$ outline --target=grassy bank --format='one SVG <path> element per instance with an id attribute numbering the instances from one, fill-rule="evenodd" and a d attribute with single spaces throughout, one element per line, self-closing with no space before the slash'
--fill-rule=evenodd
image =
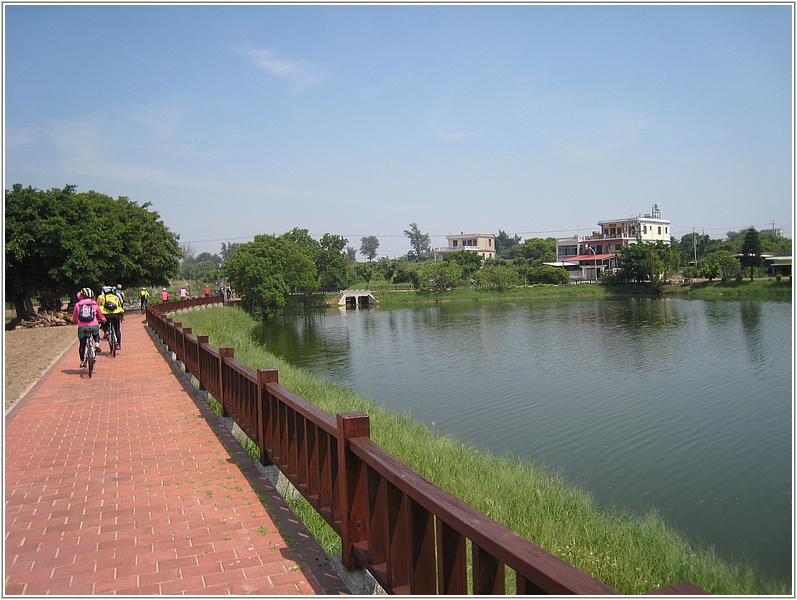
<path id="1" fill-rule="evenodd" d="M 787 301 L 792 299 L 792 284 L 790 278 L 785 278 L 780 281 L 773 279 L 755 279 L 751 281 L 747 279 L 740 281 L 713 282 L 703 281 L 690 284 L 674 284 L 665 286 L 665 294 L 669 295 L 684 296 L 693 299 L 719 300 L 724 299 L 771 300 L 780 300 Z"/>
<path id="2" fill-rule="evenodd" d="M 792 286 L 789 277 L 779 282 L 774 279 L 763 279 L 721 282 L 700 281 L 689 283 L 672 282 L 665 284 L 661 294 L 657 293 L 647 284 L 616 286 L 588 284 L 559 286 L 543 284 L 511 288 L 505 291 L 485 290 L 474 288 L 456 288 L 441 294 L 411 290 L 392 290 L 377 289 L 384 286 L 374 286 L 372 294 L 383 308 L 432 304 L 439 302 L 478 301 L 483 302 L 522 299 L 548 298 L 579 299 L 642 295 L 714 300 L 737 299 L 790 301 L 792 297 Z M 313 295 L 310 305 L 316 307 L 337 305 L 339 293 Z M 295 296 L 290 304 L 291 309 L 300 309 L 303 304 L 303 297 Z"/>
<path id="3" fill-rule="evenodd" d="M 588 492 L 566 483 L 563 478 L 529 463 L 505 456 L 496 456 L 464 445 L 450 438 L 437 435 L 432 429 L 405 416 L 380 409 L 371 401 L 343 388 L 322 382 L 305 371 L 292 367 L 251 340 L 250 332 L 258 324 L 240 309 L 218 308 L 181 314 L 178 319 L 198 333 L 207 333 L 213 346 L 233 345 L 237 359 L 253 368 L 278 368 L 283 385 L 329 413 L 363 410 L 371 416 L 372 439 L 412 468 L 480 511 L 624 594 L 637 594 L 680 581 L 691 581 L 716 595 L 790 594 L 790 584 L 764 580 L 752 568 L 732 565 L 719 559 L 710 548 L 697 548 L 667 525 L 656 513 L 633 515 L 618 509 L 602 509 Z M 295 510 L 330 554 L 339 553 L 339 540 L 313 511 L 300 502 L 293 505 Z M 571 286 L 596 288 L 600 286 Z"/>

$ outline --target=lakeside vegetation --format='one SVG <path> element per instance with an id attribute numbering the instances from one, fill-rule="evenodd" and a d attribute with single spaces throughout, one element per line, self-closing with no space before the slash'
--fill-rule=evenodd
<path id="1" fill-rule="evenodd" d="M 381 409 L 372 401 L 342 387 L 326 383 L 273 355 L 252 339 L 251 331 L 260 324 L 239 308 L 219 308 L 180 314 L 180 320 L 196 332 L 209 334 L 211 345 L 234 345 L 236 359 L 253 368 L 278 368 L 282 385 L 331 414 L 359 410 L 370 414 L 372 439 L 415 470 L 480 511 L 622 593 L 637 594 L 680 581 L 692 581 L 715 595 L 790 594 L 790 584 L 761 577 L 752 566 L 731 564 L 718 557 L 712 548 L 692 545 L 655 512 L 637 516 L 618 508 L 601 508 L 589 493 L 568 483 L 559 475 L 509 456 L 496 456 L 435 433 L 432 428 L 403 415 Z M 330 555 L 340 551 L 338 538 L 304 501 L 291 501 L 294 509 Z M 610 294 L 603 286 L 582 286 L 521 288 L 523 294 L 560 295 L 564 290 L 585 297 Z M 436 299 L 413 292 L 384 293 L 388 296 L 430 302 Z M 457 290 L 460 300 L 474 300 L 476 296 L 465 297 L 467 290 Z M 500 299 L 511 297 L 500 293 Z"/>
<path id="2" fill-rule="evenodd" d="M 689 283 L 667 282 L 658 293 L 649 284 L 601 285 L 590 284 L 564 285 L 541 284 L 511 287 L 501 291 L 464 287 L 450 289 L 442 293 L 414 289 L 410 287 L 394 286 L 385 281 L 374 281 L 369 285 L 363 281 L 353 283 L 350 289 L 370 289 L 372 294 L 383 308 L 463 301 L 497 302 L 520 299 L 579 299 L 636 296 L 714 300 L 767 300 L 792 301 L 792 278 L 762 278 L 752 280 L 716 281 L 700 280 Z M 290 309 L 300 309 L 306 306 L 318 308 L 337 305 L 340 293 L 319 293 L 310 296 L 309 300 L 303 295 L 293 295 L 286 306 Z"/>

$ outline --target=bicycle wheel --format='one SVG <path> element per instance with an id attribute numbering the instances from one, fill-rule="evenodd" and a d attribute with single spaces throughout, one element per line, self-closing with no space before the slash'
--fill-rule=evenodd
<path id="1" fill-rule="evenodd" d="M 109 341 L 111 354 L 114 359 L 116 357 L 117 349 L 118 344 L 117 343 L 115 331 L 112 324 L 109 328 Z"/>
<path id="2" fill-rule="evenodd" d="M 86 359 L 88 367 L 89 377 L 91 378 L 93 375 L 96 357 L 93 338 L 91 336 L 86 349 Z"/>

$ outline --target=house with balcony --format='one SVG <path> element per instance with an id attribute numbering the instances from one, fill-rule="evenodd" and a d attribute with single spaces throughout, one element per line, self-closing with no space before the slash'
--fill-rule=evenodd
<path id="1" fill-rule="evenodd" d="M 442 261 L 446 254 L 461 251 L 469 251 L 478 252 L 483 259 L 496 258 L 495 239 L 495 234 L 469 234 L 461 233 L 458 235 L 447 235 L 447 247 L 433 249 L 435 260 Z"/>
<path id="2" fill-rule="evenodd" d="M 661 241 L 667 244 L 671 243 L 670 221 L 662 218 L 659 203 L 653 206 L 651 213 L 618 219 L 611 219 L 598 222 L 599 230 L 594 231 L 591 235 L 557 238 L 557 262 L 548 264 L 562 267 L 570 272 L 571 281 L 598 281 L 602 271 L 617 268 L 616 254 L 622 248 L 638 242 L 654 243 Z"/>

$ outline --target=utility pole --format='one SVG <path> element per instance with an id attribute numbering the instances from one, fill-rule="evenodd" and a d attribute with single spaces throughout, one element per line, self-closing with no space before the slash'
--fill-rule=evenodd
<path id="1" fill-rule="evenodd" d="M 696 248 L 697 246 L 696 241 L 696 237 L 694 227 L 693 228 L 693 240 L 694 254 L 694 258 L 695 268 L 697 268 L 697 252 Z"/>

